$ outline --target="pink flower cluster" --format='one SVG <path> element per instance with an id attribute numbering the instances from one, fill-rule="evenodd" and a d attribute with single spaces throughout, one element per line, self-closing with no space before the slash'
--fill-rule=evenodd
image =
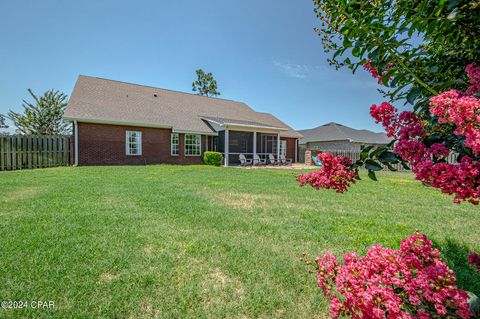
<path id="1" fill-rule="evenodd" d="M 367 252 L 366 256 L 360 257 L 355 253 L 345 254 L 344 259 L 344 264 L 340 265 L 333 254 L 326 254 L 321 258 L 316 259 L 317 282 L 330 301 L 329 310 L 333 318 L 345 317 L 374 319 L 379 318 L 419 318 L 423 319 L 432 318 L 442 318 L 446 316 L 450 318 L 471 318 L 467 292 L 458 288 L 455 275 L 439 257 L 439 251 L 432 248 L 432 242 L 424 235 L 417 233 L 401 241 L 400 251 L 386 248 L 379 245 L 373 245 Z"/>
<path id="2" fill-rule="evenodd" d="M 427 147 L 422 140 L 426 135 L 424 127 L 420 119 L 412 112 L 408 112 L 396 113 L 396 109 L 388 103 L 384 101 L 380 106 L 372 105 L 370 112 L 377 122 L 381 122 L 390 136 L 398 139 L 393 150 L 405 161 L 409 163 L 417 179 L 439 189 L 443 192 L 451 195 L 455 195 L 454 202 L 459 204 L 461 200 L 466 200 L 473 204 L 478 204 L 480 196 L 480 163 L 465 155 L 460 162 L 454 164 L 443 162 L 437 162 L 438 159 L 444 159 L 448 157 L 450 152 L 444 144 L 437 143 Z M 476 140 L 480 143 L 480 138 Z"/>
<path id="3" fill-rule="evenodd" d="M 477 270 L 480 270 L 480 254 L 476 253 L 477 252 L 473 252 L 469 254 L 468 259 L 468 263 Z"/>
<path id="4" fill-rule="evenodd" d="M 396 125 L 394 125 L 396 117 L 397 109 L 387 102 L 383 102 L 378 106 L 374 104 L 370 109 L 371 116 L 375 119 L 377 123 L 381 123 L 386 128 L 388 137 L 394 137 L 398 128 Z"/>
<path id="5" fill-rule="evenodd" d="M 310 185 L 316 189 L 334 189 L 339 193 L 345 192 L 350 185 L 355 183 L 357 174 L 352 168 L 352 161 L 347 157 L 336 157 L 328 152 L 317 154 L 317 158 L 322 162 L 323 166 L 316 171 L 298 175 L 297 178 L 301 186 Z"/>
<path id="6" fill-rule="evenodd" d="M 378 69 L 378 68 L 372 66 L 371 64 L 371 60 L 367 60 L 367 61 L 363 66 L 364 69 L 369 72 L 372 76 L 378 80 L 378 84 L 381 84 L 383 80 L 387 73 L 387 71 L 385 71 L 381 74 L 379 74 Z M 393 65 L 390 63 L 387 64 L 387 69 L 391 67 Z"/>
<path id="7" fill-rule="evenodd" d="M 456 128 L 454 132 L 457 135 L 461 135 L 466 137 L 465 146 L 470 147 L 475 154 L 480 154 L 480 100 L 474 97 L 457 90 L 451 90 L 443 93 L 430 99 L 430 112 L 439 117 L 439 123 L 451 123 L 455 124 Z"/>
<path id="8" fill-rule="evenodd" d="M 467 65 L 466 70 L 466 72 L 470 80 L 471 84 L 471 86 L 467 89 L 466 93 L 472 95 L 478 92 L 480 92 L 480 66 L 474 63 Z"/>

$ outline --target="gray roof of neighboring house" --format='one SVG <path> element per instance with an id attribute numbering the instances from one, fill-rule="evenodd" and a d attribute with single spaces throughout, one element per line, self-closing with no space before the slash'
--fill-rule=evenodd
<path id="1" fill-rule="evenodd" d="M 256 112 L 244 103 L 225 99 L 206 97 L 194 94 L 175 91 L 99 78 L 80 75 L 77 81 L 64 115 L 67 120 L 90 121 L 103 123 L 161 127 L 170 127 L 177 131 L 188 131 L 208 134 L 214 133 L 207 121 L 215 119 L 235 125 L 258 126 L 276 128 L 282 131 L 281 136 L 292 137 L 302 137 L 299 133 L 269 113 Z"/>
<path id="2" fill-rule="evenodd" d="M 299 131 L 303 136 L 298 143 L 305 144 L 309 142 L 341 141 L 346 141 L 370 144 L 387 144 L 392 140 L 384 133 L 379 133 L 367 130 L 358 130 L 333 122 L 311 129 L 299 130 Z"/>

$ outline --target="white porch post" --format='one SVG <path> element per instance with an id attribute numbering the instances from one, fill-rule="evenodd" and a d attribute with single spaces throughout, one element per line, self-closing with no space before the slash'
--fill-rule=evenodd
<path id="1" fill-rule="evenodd" d="M 281 135 L 277 134 L 277 159 L 281 158 L 280 157 L 280 136 Z"/>
<path id="2" fill-rule="evenodd" d="M 257 153 L 257 132 L 253 132 L 253 155 L 254 159 Z"/>
<path id="3" fill-rule="evenodd" d="M 74 124 L 74 150 L 75 154 L 74 159 L 74 166 L 78 166 L 78 130 L 78 123 L 75 119 Z"/>
<path id="4" fill-rule="evenodd" d="M 295 139 L 295 163 L 299 162 L 298 161 L 298 139 Z"/>
<path id="5" fill-rule="evenodd" d="M 225 161 L 224 166 L 229 166 L 229 131 L 226 127 L 225 132 L 225 136 L 224 149 L 225 155 L 224 157 Z"/>

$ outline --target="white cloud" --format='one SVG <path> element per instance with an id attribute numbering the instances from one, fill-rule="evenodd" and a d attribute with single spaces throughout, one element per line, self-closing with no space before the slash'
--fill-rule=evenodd
<path id="1" fill-rule="evenodd" d="M 289 63 L 284 63 L 277 61 L 273 61 L 273 63 L 277 69 L 278 69 L 283 73 L 289 76 L 300 79 L 305 79 L 311 72 L 315 67 L 310 66 L 308 65 L 304 65 Z"/>

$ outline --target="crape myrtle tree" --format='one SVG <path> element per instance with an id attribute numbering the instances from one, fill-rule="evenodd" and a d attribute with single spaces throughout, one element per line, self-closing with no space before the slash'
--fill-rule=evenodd
<path id="1" fill-rule="evenodd" d="M 197 94 L 203 96 L 212 97 L 219 96 L 220 92 L 217 89 L 217 82 L 213 77 L 212 72 L 206 73 L 201 69 L 196 70 L 197 80 L 192 83 L 192 91 L 197 92 Z"/>
<path id="2" fill-rule="evenodd" d="M 11 120 L 16 128 L 16 133 L 27 135 L 64 135 L 70 133 L 70 125 L 64 121 L 63 117 L 68 101 L 67 95 L 57 90 L 48 90 L 41 96 L 35 95 L 31 89 L 27 89 L 34 102 L 29 102 L 23 99 L 23 114 L 15 112 L 11 110 L 8 112 L 6 117 Z"/>
<path id="3" fill-rule="evenodd" d="M 370 178 L 375 179 L 375 171 L 382 169 L 382 165 L 394 170 L 394 164 L 400 163 L 407 168 L 411 168 L 417 179 L 454 196 L 454 202 L 468 201 L 473 204 L 479 204 L 480 193 L 480 2 L 472 0 L 348 0 L 328 1 L 314 0 L 316 14 L 319 19 L 319 25 L 316 31 L 320 36 L 330 64 L 337 68 L 347 67 L 355 73 L 359 69 L 366 69 L 380 85 L 385 101 L 371 106 L 370 113 L 375 120 L 382 124 L 393 141 L 385 147 L 368 147 L 363 150 L 359 160 L 353 163 L 348 159 L 321 154 L 324 166 L 318 171 L 298 176 L 301 186 L 308 184 L 316 188 L 330 188 L 343 192 L 358 179 L 358 167 L 366 167 Z M 394 102 L 398 104 L 406 103 L 408 111 L 400 112 L 393 106 Z M 455 161 L 447 163 L 447 157 L 455 155 Z"/>

